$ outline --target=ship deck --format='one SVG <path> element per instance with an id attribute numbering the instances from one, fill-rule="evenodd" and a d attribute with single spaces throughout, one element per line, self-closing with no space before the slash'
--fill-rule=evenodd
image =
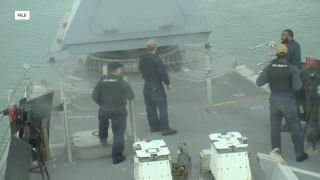
<path id="1" fill-rule="evenodd" d="M 214 113 L 206 113 L 207 99 L 206 81 L 194 81 L 195 77 L 188 79 L 188 73 L 195 73 L 191 71 L 184 74 L 182 79 L 173 68 L 167 68 L 172 82 L 173 90 L 167 91 L 170 126 L 178 130 L 177 135 L 163 136 L 159 133 L 151 133 L 147 121 L 143 99 L 142 89 L 143 81 L 140 74 L 136 73 L 126 75 L 136 96 L 134 100 L 134 114 L 138 138 L 163 139 L 170 150 L 172 159 L 176 163 L 177 155 L 176 149 L 179 142 L 183 141 L 187 143 L 192 162 L 192 170 L 187 179 L 202 179 L 206 180 L 210 178 L 200 173 L 200 161 L 199 152 L 210 147 L 209 133 L 239 132 L 248 139 L 248 149 L 251 171 L 255 180 L 265 180 L 265 176 L 256 159 L 257 152 L 268 154 L 271 150 L 270 140 L 269 101 L 263 99 L 269 96 L 266 90 L 257 87 L 247 78 L 242 78 L 238 72 L 234 72 L 221 76 L 212 79 L 212 96 L 214 107 Z M 63 126 L 62 114 L 53 111 L 50 126 L 50 134 L 51 156 L 56 160 L 47 162 L 51 177 L 56 180 L 71 179 L 83 180 L 92 179 L 133 179 L 133 164 L 129 158 L 124 162 L 113 166 L 111 157 L 86 160 L 77 160 L 73 155 L 74 165 L 66 165 L 67 159 L 67 150 L 65 144 L 64 129 L 58 128 Z M 77 62 L 76 55 L 65 59 L 62 55 L 54 65 L 43 64 L 41 78 L 46 78 L 48 91 L 55 91 L 53 105 L 59 104 L 60 100 L 59 82 L 78 82 L 77 88 L 83 88 L 83 91 L 71 90 L 65 90 L 65 97 L 70 98 L 73 103 L 80 107 L 87 108 L 99 108 L 91 99 L 91 92 L 84 89 L 92 88 L 103 74 L 87 70 L 84 66 L 85 62 Z M 70 137 L 77 132 L 98 129 L 97 110 L 82 110 L 68 105 L 69 112 L 68 116 Z M 320 173 L 318 166 L 320 158 L 310 155 L 309 159 L 301 163 L 296 163 L 290 133 L 286 132 L 282 134 L 283 159 L 291 166 Z M 203 52 L 186 48 L 185 58 L 197 56 L 204 56 Z M 189 69 L 204 65 L 204 61 L 200 62 L 187 62 L 183 64 L 184 68 Z M 223 65 L 224 69 L 232 68 L 230 63 L 234 60 L 227 57 L 224 62 L 228 61 L 231 66 Z M 219 54 L 219 50 L 215 49 L 215 54 Z M 227 80 L 231 80 L 226 83 L 219 83 Z M 41 179 L 38 174 L 33 176 Z M 205 67 L 198 69 L 199 73 Z M 310 150 L 310 144 L 305 148 Z M 212 61 L 213 65 L 218 62 Z M 71 69 L 80 70 L 76 72 Z"/>

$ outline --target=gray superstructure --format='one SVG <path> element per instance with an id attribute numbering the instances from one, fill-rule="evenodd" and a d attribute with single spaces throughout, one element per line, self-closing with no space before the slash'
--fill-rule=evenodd
<path id="1" fill-rule="evenodd" d="M 128 0 L 119 0 L 115 1 L 109 0 L 75 0 L 72 10 L 62 42 L 71 54 L 125 50 L 145 48 L 147 39 L 152 38 L 159 42 L 159 46 L 168 46 L 204 42 L 207 40 L 213 28 L 212 27 L 205 16 L 197 1 L 193 0 L 138 0 L 134 1 Z"/>

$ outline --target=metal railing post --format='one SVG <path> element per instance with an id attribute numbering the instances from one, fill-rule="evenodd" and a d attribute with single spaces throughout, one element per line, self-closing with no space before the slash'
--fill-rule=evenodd
<path id="1" fill-rule="evenodd" d="M 29 68 L 30 67 L 26 64 L 22 65 L 24 66 L 25 73 L 23 79 L 24 77 L 25 90 L 24 94 L 24 98 L 28 99 L 29 97 L 28 98 L 29 94 L 29 88 L 30 80 L 28 76 L 28 72 L 27 72 Z"/>
<path id="2" fill-rule="evenodd" d="M 2 154 L 0 157 L 0 178 L 1 180 L 4 179 L 6 171 L 6 167 L 8 154 L 11 140 L 11 135 Z M 8 90 L 8 108 L 11 108 L 14 104 L 14 100 L 13 95 L 14 91 L 12 90 Z M 15 135 L 17 138 L 18 134 L 18 133 L 16 133 Z M 6 136 L 6 134 L 2 135 L 5 136 Z"/>
<path id="3" fill-rule="evenodd" d="M 270 49 L 270 53 L 269 51 L 270 57 L 271 61 L 272 60 L 276 59 L 276 42 L 274 41 L 270 41 L 269 43 Z"/>
<path id="4" fill-rule="evenodd" d="M 134 142 L 138 141 L 137 140 L 136 126 L 135 121 L 134 110 L 133 101 L 129 101 L 130 103 L 131 118 L 132 132 L 133 130 L 132 134 L 133 133 Z"/>
<path id="5" fill-rule="evenodd" d="M 25 85 L 25 90 L 24 97 L 28 99 L 30 98 L 30 93 L 31 95 L 30 89 L 30 85 L 34 83 L 30 83 L 30 79 L 28 75 L 28 71 L 30 67 L 40 67 L 37 65 L 33 65 L 23 64 L 23 67 L 25 71 L 24 72 L 23 81 Z"/>
<path id="6" fill-rule="evenodd" d="M 126 108 L 128 112 L 127 121 L 126 131 L 126 135 L 132 137 L 132 122 L 131 107 L 131 103 L 132 102 L 128 101 L 127 102 Z M 125 81 L 128 81 L 128 77 L 123 77 Z"/>
<path id="7" fill-rule="evenodd" d="M 207 96 L 208 102 L 207 113 L 211 113 L 213 112 L 212 99 L 212 85 L 210 76 L 211 72 L 211 65 L 210 58 L 209 56 L 205 56 L 206 65 L 206 69 L 205 72 L 206 70 L 207 82 Z"/>
<path id="8" fill-rule="evenodd" d="M 63 109 L 64 121 L 65 135 L 67 147 L 68 159 L 68 164 L 71 164 L 72 162 L 72 157 L 71 150 L 70 139 L 68 123 L 68 118 L 67 101 L 69 99 L 64 98 L 62 99 L 63 101 Z"/>
<path id="9" fill-rule="evenodd" d="M 14 91 L 12 90 L 8 90 L 8 103 L 9 107 L 14 105 L 14 100 L 13 95 Z"/>
<path id="10" fill-rule="evenodd" d="M 64 90 L 65 86 L 64 83 L 60 83 L 60 93 L 61 99 L 61 103 L 63 103 L 64 95 Z"/>

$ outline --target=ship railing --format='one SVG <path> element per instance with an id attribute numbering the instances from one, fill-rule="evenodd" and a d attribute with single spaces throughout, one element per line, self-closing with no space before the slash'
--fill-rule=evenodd
<path id="1" fill-rule="evenodd" d="M 3 153 L 1 154 L 0 165 L 0 180 L 3 180 L 5 176 L 7 160 L 7 158 L 10 146 L 11 138 L 11 136 L 9 136 L 9 138 L 5 145 L 5 147 Z M 8 90 L 8 107 L 12 107 L 14 104 L 14 91 L 12 90 Z M 7 137 L 7 133 L 11 134 L 10 130 L 9 132 L 10 124 L 7 128 L 7 129 L 4 134 L 0 144 L 2 145 L 6 137 Z M 0 121 L 1 123 L 3 119 L 8 119 L 9 122 L 9 118 L 3 116 Z M 17 137 L 17 134 L 16 135 Z"/>

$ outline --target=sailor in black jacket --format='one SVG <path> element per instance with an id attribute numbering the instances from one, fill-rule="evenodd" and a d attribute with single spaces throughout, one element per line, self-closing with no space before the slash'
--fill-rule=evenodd
<path id="1" fill-rule="evenodd" d="M 281 125 L 282 119 L 284 116 L 290 128 L 291 132 L 292 139 L 294 146 L 294 150 L 297 157 L 295 161 L 300 162 L 308 158 L 308 154 L 306 154 L 304 148 L 304 144 L 302 136 L 299 130 L 300 126 L 300 122 L 297 113 L 296 104 L 296 100 L 293 92 L 298 90 L 301 88 L 302 84 L 300 77 L 299 72 L 296 66 L 292 65 L 286 61 L 286 57 L 288 54 L 288 48 L 284 45 L 279 45 L 276 50 L 276 54 L 279 60 L 270 64 L 265 67 L 263 71 L 258 78 L 256 82 L 257 86 L 262 86 L 269 83 L 271 92 L 269 101 L 270 103 L 270 110 L 271 132 L 271 138 L 272 150 L 278 147 L 281 151 Z"/>
<path id="2" fill-rule="evenodd" d="M 98 82 L 94 88 L 92 95 L 92 99 L 100 106 L 98 114 L 99 122 L 99 136 L 101 144 L 105 146 L 107 145 L 108 132 L 109 124 L 109 118 L 112 122 L 112 130 L 114 135 L 113 139 L 112 156 L 114 165 L 126 160 L 125 156 L 122 155 L 124 150 L 124 136 L 126 128 L 126 120 L 128 114 L 126 108 L 127 100 L 133 100 L 135 96 L 132 90 L 130 85 L 120 76 L 121 72 L 120 68 L 124 66 L 118 62 L 112 61 L 108 66 L 108 76 L 104 75 Z"/>
<path id="3" fill-rule="evenodd" d="M 147 45 L 148 53 L 140 58 L 139 65 L 139 70 L 145 80 L 144 86 L 143 90 L 144 100 L 146 107 L 147 117 L 151 131 L 151 132 L 155 132 L 162 131 L 162 135 L 176 134 L 177 130 L 169 128 L 168 111 L 166 93 L 162 83 L 163 81 L 167 85 L 167 89 L 171 91 L 172 87 L 163 62 L 160 57 L 155 54 L 157 48 L 157 44 L 155 40 L 150 40 Z M 158 117 L 157 106 L 159 110 L 159 114 L 160 118 Z"/>

